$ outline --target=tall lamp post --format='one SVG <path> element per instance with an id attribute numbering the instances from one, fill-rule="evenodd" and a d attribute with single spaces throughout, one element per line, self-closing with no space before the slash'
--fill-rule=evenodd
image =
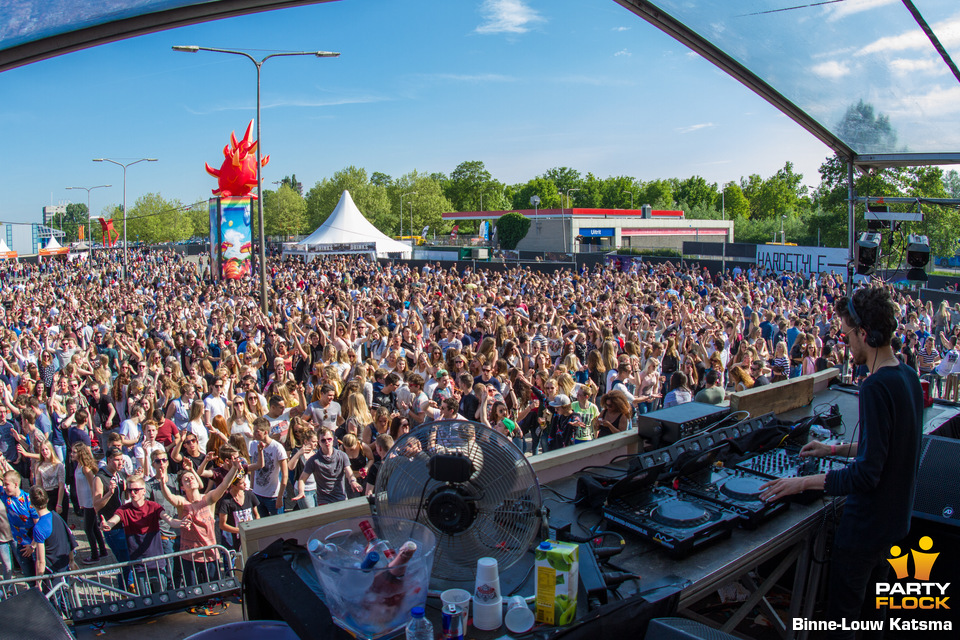
<path id="1" fill-rule="evenodd" d="M 563 218 L 563 208 L 561 211 L 561 223 L 563 235 L 564 254 L 566 252 L 567 247 L 566 243 L 566 239 L 565 228 Z M 571 208 L 571 223 L 572 221 L 572 207 L 570 207 L 570 193 L 573 191 L 579 191 L 581 188 L 568 188 L 566 194 L 568 207 Z M 571 227 L 571 239 L 573 235 Z"/>
<path id="2" fill-rule="evenodd" d="M 619 194 L 625 193 L 629 193 L 631 196 L 631 210 L 635 209 L 634 208 L 634 191 L 622 190 Z"/>
<path id="3" fill-rule="evenodd" d="M 257 171 L 258 231 L 260 243 L 259 251 L 260 267 L 260 289 L 261 307 L 264 314 L 268 312 L 267 305 L 265 256 L 265 239 L 262 198 L 261 133 L 261 68 L 264 62 L 271 58 L 285 56 L 311 56 L 323 58 L 340 56 L 340 52 L 314 51 L 288 52 L 280 52 L 269 54 L 258 60 L 245 51 L 193 46 L 173 46 L 173 51 L 194 53 L 202 51 L 239 55 L 248 58 L 256 67 L 256 88 L 257 160 L 256 167 Z"/>
<path id="4" fill-rule="evenodd" d="M 128 167 L 141 162 L 156 162 L 157 158 L 143 158 L 127 163 L 122 163 L 112 159 L 104 158 L 94 158 L 93 162 L 108 162 L 121 167 L 123 170 L 123 248 L 123 278 L 125 282 L 127 277 L 128 261 L 127 230 L 126 186 L 126 171 Z"/>
<path id="5" fill-rule="evenodd" d="M 417 195 L 417 192 L 409 192 L 401 195 L 400 200 L 400 236 L 402 240 L 402 231 L 403 203 L 403 199 L 407 196 L 413 195 Z M 411 229 L 410 234 L 413 235 L 412 218 L 412 208 L 411 210 Z"/>
<path id="6" fill-rule="evenodd" d="M 91 221 L 90 193 L 93 189 L 102 188 L 107 188 L 113 186 L 108 184 L 109 185 L 99 185 L 91 187 L 67 187 L 66 190 L 72 190 L 79 189 L 87 191 L 88 199 L 88 208 L 87 241 L 90 248 L 89 249 L 90 256 L 92 256 L 92 250 Z"/>

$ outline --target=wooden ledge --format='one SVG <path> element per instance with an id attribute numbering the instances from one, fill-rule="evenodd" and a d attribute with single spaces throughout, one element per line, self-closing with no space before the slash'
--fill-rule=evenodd
<path id="1" fill-rule="evenodd" d="M 839 375 L 839 369 L 830 368 L 823 371 L 750 389 L 745 391 L 728 393 L 727 397 L 732 411 L 746 411 L 753 417 L 772 412 L 778 414 L 809 405 L 812 401 L 814 394 L 825 389 L 831 380 Z"/>

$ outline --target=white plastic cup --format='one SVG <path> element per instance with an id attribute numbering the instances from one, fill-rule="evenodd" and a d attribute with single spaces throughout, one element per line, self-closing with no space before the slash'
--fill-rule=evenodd
<path id="1" fill-rule="evenodd" d="M 507 599 L 506 610 L 504 617 L 504 622 L 508 630 L 512 633 L 524 633 L 530 630 L 534 626 L 535 618 L 533 611 L 531 610 L 523 596 L 513 596 Z"/>
<path id="2" fill-rule="evenodd" d="M 487 557 L 488 558 L 479 558 L 477 564 L 477 575 L 474 594 L 474 603 L 489 604 L 501 600 L 500 586 L 498 572 L 498 563 L 496 559 Z"/>
<path id="3" fill-rule="evenodd" d="M 462 625 L 461 627 L 465 632 L 468 627 L 469 614 L 471 595 L 469 592 L 463 589 L 449 589 L 441 592 L 441 600 L 444 611 L 450 603 L 455 606 L 461 618 Z"/>
<path id="4" fill-rule="evenodd" d="M 473 625 L 479 630 L 491 631 L 499 629 L 502 625 L 503 621 L 503 599 L 498 597 L 494 602 L 482 603 L 474 600 L 473 607 Z"/>

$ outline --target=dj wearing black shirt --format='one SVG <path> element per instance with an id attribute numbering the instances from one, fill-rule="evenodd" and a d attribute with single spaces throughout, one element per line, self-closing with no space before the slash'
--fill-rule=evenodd
<path id="1" fill-rule="evenodd" d="M 859 289 L 851 299 L 843 296 L 834 304 L 856 365 L 867 365 L 869 374 L 861 385 L 859 395 L 859 439 L 848 445 L 828 445 L 818 442 L 808 443 L 801 451 L 800 456 L 856 456 L 847 467 L 824 474 L 775 480 L 764 485 L 763 500 L 777 499 L 809 489 L 821 489 L 830 495 L 847 495 L 841 519 L 836 532 L 830 566 L 827 619 L 864 620 L 876 616 L 878 610 L 863 605 L 868 586 L 884 580 L 889 568 L 885 558 L 891 547 L 909 532 L 922 435 L 923 396 L 917 372 L 901 363 L 892 351 L 890 340 L 897 326 L 897 309 L 887 290 L 881 287 Z M 830 635 L 837 638 L 854 638 L 854 631 L 840 631 Z"/>

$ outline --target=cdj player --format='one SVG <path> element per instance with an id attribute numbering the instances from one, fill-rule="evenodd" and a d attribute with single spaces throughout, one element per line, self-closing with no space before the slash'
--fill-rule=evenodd
<path id="1" fill-rule="evenodd" d="M 662 466 L 634 471 L 616 483 L 612 488 L 603 509 L 604 516 L 610 524 L 638 534 L 643 538 L 665 548 L 667 553 L 674 557 L 681 557 L 711 542 L 729 537 L 737 522 L 737 514 L 713 503 L 683 494 L 670 487 L 655 484 Z"/>
<path id="2" fill-rule="evenodd" d="M 772 516 L 785 510 L 789 505 L 784 502 L 765 502 L 760 499 L 761 486 L 770 479 L 746 470 L 725 468 L 722 461 L 730 449 L 729 443 L 724 443 L 701 453 L 687 456 L 678 469 L 678 476 L 674 486 L 684 493 L 715 504 L 737 513 L 740 517 L 740 526 L 750 529 L 755 528 L 763 521 Z"/>

